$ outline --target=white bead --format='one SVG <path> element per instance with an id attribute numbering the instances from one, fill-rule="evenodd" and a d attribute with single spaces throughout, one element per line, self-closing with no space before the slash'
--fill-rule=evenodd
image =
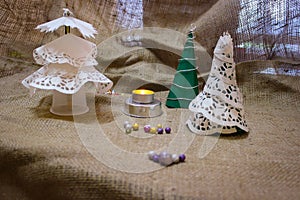
<path id="1" fill-rule="evenodd" d="M 132 129 L 132 125 L 130 124 L 126 124 L 125 129 Z"/>
<path id="2" fill-rule="evenodd" d="M 153 157 L 156 153 L 153 151 L 149 151 L 148 153 L 148 157 L 151 161 Z"/>
<path id="3" fill-rule="evenodd" d="M 128 134 L 131 133 L 132 129 L 132 125 L 130 124 L 126 124 L 125 128 L 125 132 Z"/>
<path id="4" fill-rule="evenodd" d="M 159 163 L 162 165 L 167 166 L 173 163 L 172 156 L 172 155 L 166 152 L 163 152 L 159 154 Z"/>
<path id="5" fill-rule="evenodd" d="M 130 122 L 126 121 L 124 123 L 124 128 L 126 128 L 126 127 L 129 123 Z"/>
<path id="6" fill-rule="evenodd" d="M 172 160 L 174 163 L 178 163 L 179 161 L 179 156 L 176 154 L 172 154 Z"/>

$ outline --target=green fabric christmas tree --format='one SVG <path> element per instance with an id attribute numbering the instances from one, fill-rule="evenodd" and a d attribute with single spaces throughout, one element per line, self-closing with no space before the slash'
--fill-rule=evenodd
<path id="1" fill-rule="evenodd" d="M 194 36 L 193 30 L 189 31 L 182 55 L 178 65 L 177 70 L 166 101 L 166 106 L 170 108 L 188 108 L 190 102 L 197 96 L 199 92 L 198 87 L 197 71 L 196 67 L 196 62 L 194 50 L 194 46 L 193 42 Z"/>

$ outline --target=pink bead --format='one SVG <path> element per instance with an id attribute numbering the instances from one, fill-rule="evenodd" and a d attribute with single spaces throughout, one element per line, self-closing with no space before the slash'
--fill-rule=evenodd
<path id="1" fill-rule="evenodd" d="M 149 133 L 151 128 L 151 126 L 149 125 L 145 125 L 144 127 L 144 131 L 147 133 Z"/>

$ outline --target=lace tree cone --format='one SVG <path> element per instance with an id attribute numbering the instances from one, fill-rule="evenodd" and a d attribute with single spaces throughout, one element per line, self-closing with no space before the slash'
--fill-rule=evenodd
<path id="1" fill-rule="evenodd" d="M 194 99 L 193 99 L 189 105 L 189 110 L 194 113 L 187 122 L 187 124 L 191 131 L 198 134 L 207 135 L 212 134 L 221 130 L 222 133 L 232 133 L 237 131 L 236 127 L 237 127 L 247 132 L 249 131 L 245 118 L 245 113 L 243 107 L 242 96 L 237 85 L 236 79 L 235 64 L 233 58 L 233 44 L 232 39 L 229 33 L 224 33 L 219 40 L 214 51 L 214 56 L 211 69 L 208 80 L 202 92 Z"/>
<path id="2" fill-rule="evenodd" d="M 43 67 L 27 77 L 22 82 L 24 86 L 28 88 L 34 93 L 36 89 L 53 90 L 53 100 L 50 112 L 55 114 L 64 116 L 69 115 L 77 115 L 85 113 L 89 110 L 85 99 L 84 84 L 88 82 L 92 82 L 95 84 L 98 93 L 103 93 L 109 90 L 113 85 L 112 81 L 95 69 L 94 66 L 98 64 L 96 60 L 97 52 L 97 48 L 95 44 L 79 37 L 69 33 L 69 28 L 77 28 L 82 32 L 83 36 L 90 36 L 97 33 L 94 29 L 92 25 L 80 20 L 75 20 L 75 18 L 69 17 L 70 13 L 69 9 L 64 9 L 65 11 L 63 17 L 38 26 L 37 29 L 41 29 L 41 31 L 51 32 L 61 26 L 66 26 L 67 28 L 66 34 L 40 47 L 36 48 L 33 52 L 33 56 L 37 64 L 43 65 Z"/>

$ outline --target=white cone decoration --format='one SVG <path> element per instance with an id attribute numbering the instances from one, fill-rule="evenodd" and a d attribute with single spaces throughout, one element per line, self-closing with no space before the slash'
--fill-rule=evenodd
<path id="1" fill-rule="evenodd" d="M 215 48 L 211 71 L 203 91 L 189 104 L 189 110 L 194 113 L 186 123 L 192 132 L 203 135 L 209 135 L 221 131 L 221 133 L 226 134 L 232 133 L 237 131 L 236 127 L 248 132 L 247 122 L 245 121 L 242 96 L 237 85 L 236 79 L 235 64 L 233 58 L 233 44 L 231 36 L 227 33 L 225 33 L 220 38 Z"/>
<path id="2" fill-rule="evenodd" d="M 93 82 L 95 85 L 98 93 L 104 93 L 110 89 L 113 85 L 112 81 L 96 70 L 94 66 L 98 64 L 96 60 L 97 48 L 95 44 L 79 37 L 69 33 L 49 43 L 37 48 L 33 52 L 33 56 L 37 64 L 43 65 L 44 66 L 23 80 L 22 82 L 24 86 L 30 89 L 32 95 L 36 89 L 53 90 L 53 101 L 50 111 L 55 114 L 64 116 L 71 115 L 77 115 L 85 113 L 89 110 L 86 102 L 86 98 L 84 88 L 84 84 L 88 82 Z M 54 25 L 51 27 L 58 27 L 61 25 L 61 21 L 53 20 L 49 24 Z M 95 29 L 89 24 L 92 28 L 84 29 L 83 35 L 88 36 L 97 32 L 86 34 L 88 29 L 89 30 Z M 67 8 L 64 14 L 65 15 L 66 11 L 70 12 Z M 73 27 L 69 24 L 64 24 Z M 68 16 L 64 18 L 69 18 Z"/>

